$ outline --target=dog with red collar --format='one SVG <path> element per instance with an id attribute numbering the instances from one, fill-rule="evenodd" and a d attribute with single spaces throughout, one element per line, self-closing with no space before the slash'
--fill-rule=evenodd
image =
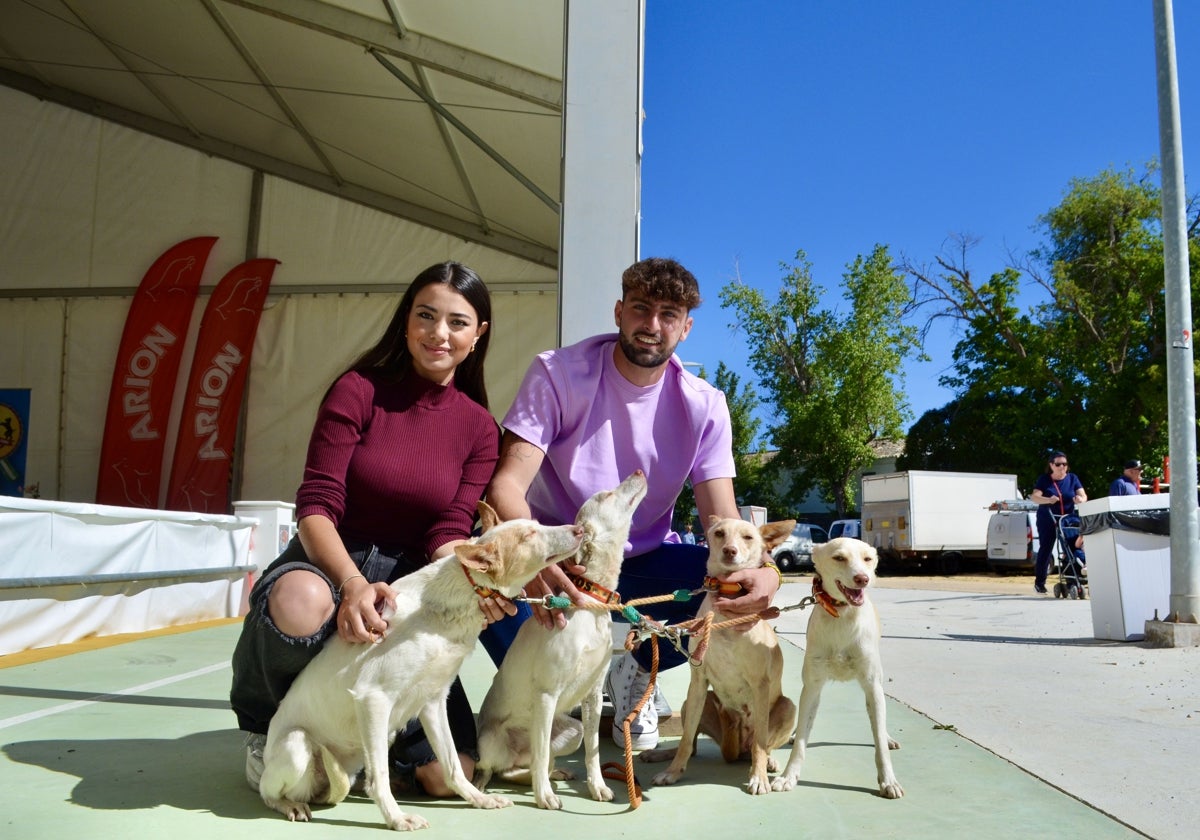
<path id="1" fill-rule="evenodd" d="M 865 692 L 867 709 L 874 740 L 878 782 L 881 795 L 890 799 L 901 798 L 905 794 L 892 768 L 890 751 L 900 747 L 889 735 L 886 726 L 886 707 L 880 651 L 881 627 L 878 614 L 867 591 L 874 580 L 879 556 L 873 547 L 857 539 L 839 538 L 813 547 L 814 595 L 821 609 L 813 609 L 807 628 L 803 669 L 803 686 L 798 704 L 795 738 L 791 755 L 785 769 L 771 784 L 774 791 L 792 790 L 798 780 L 822 689 L 827 681 L 857 681 Z"/>

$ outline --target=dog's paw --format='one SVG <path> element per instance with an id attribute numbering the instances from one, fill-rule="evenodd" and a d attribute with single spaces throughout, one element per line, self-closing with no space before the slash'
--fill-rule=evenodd
<path id="1" fill-rule="evenodd" d="M 596 782 L 589 781 L 588 785 L 591 796 L 595 801 L 606 802 L 613 800 L 614 794 L 611 788 L 602 781 Z"/>
<path id="2" fill-rule="evenodd" d="M 482 794 L 480 798 L 473 803 L 477 808 L 486 809 L 496 809 L 509 807 L 513 804 L 511 800 L 503 796 L 492 794 Z"/>
<path id="3" fill-rule="evenodd" d="M 429 827 L 428 821 L 416 814 L 400 813 L 397 817 L 388 819 L 389 828 L 398 831 L 411 831 L 424 829 Z"/>
<path id="4" fill-rule="evenodd" d="M 682 775 L 682 772 L 675 772 L 668 770 L 654 776 L 652 782 L 654 786 L 662 786 L 671 785 L 677 782 Z"/>
<path id="5" fill-rule="evenodd" d="M 768 793 L 772 791 L 771 782 L 767 776 L 751 776 L 748 783 L 748 792 L 752 795 L 759 795 Z"/>
<path id="6" fill-rule="evenodd" d="M 767 773 L 777 773 L 780 768 L 779 764 L 774 756 L 768 756 L 766 766 Z"/>
<path id="7" fill-rule="evenodd" d="M 903 789 L 897 780 L 893 778 L 884 781 L 880 783 L 880 793 L 882 797 L 889 799 L 897 799 L 903 797 L 904 793 Z"/>
<path id="8" fill-rule="evenodd" d="M 888 750 L 896 750 L 900 749 L 900 744 L 896 741 L 889 736 L 887 740 Z"/>
<path id="9" fill-rule="evenodd" d="M 560 810 L 562 807 L 561 799 L 552 791 L 548 791 L 544 793 L 537 795 L 536 802 L 539 808 L 547 810 Z"/>
<path id="10" fill-rule="evenodd" d="M 644 750 L 638 755 L 639 760 L 649 763 L 654 763 L 673 760 L 678 748 L 672 747 L 670 748 L 660 748 Z"/>
<path id="11" fill-rule="evenodd" d="M 266 803 L 272 808 L 280 813 L 292 822 L 299 821 L 306 822 L 311 819 L 311 811 L 307 803 L 290 801 L 291 800 L 270 800 Z"/>
<path id="12" fill-rule="evenodd" d="M 789 791 L 794 788 L 797 780 L 796 776 L 786 775 L 777 776 L 771 783 L 771 790 L 778 792 Z"/>
<path id="13" fill-rule="evenodd" d="M 550 781 L 570 781 L 576 779 L 574 772 L 565 768 L 554 768 L 549 775 Z"/>

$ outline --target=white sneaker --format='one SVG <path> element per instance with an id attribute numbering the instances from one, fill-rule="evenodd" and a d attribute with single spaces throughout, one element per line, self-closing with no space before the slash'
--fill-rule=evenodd
<path id="1" fill-rule="evenodd" d="M 249 785 L 253 790 L 258 791 L 260 786 L 260 781 L 264 771 L 264 757 L 263 753 L 265 746 L 266 736 L 258 733 L 249 733 L 245 740 L 246 755 L 245 770 L 246 778 Z"/>
<path id="2" fill-rule="evenodd" d="M 660 683 L 656 681 L 652 700 L 659 719 L 668 718 L 672 717 L 673 711 L 661 689 Z"/>
<path id="3" fill-rule="evenodd" d="M 605 689 L 612 701 L 614 717 L 612 730 L 613 740 L 619 746 L 624 746 L 623 721 L 645 693 L 650 679 L 650 674 L 642 669 L 630 654 L 626 653 L 611 666 L 605 681 Z M 631 749 L 642 750 L 654 748 L 658 742 L 658 712 L 652 697 L 630 724 Z"/>

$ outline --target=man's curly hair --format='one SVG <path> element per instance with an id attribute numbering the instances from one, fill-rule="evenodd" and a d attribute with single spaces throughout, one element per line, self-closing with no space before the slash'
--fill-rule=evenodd
<path id="1" fill-rule="evenodd" d="M 693 274 L 674 259 L 654 257 L 641 260 L 628 267 L 622 274 L 622 286 L 623 296 L 627 296 L 632 292 L 637 292 L 652 300 L 664 300 L 684 307 L 689 311 L 698 308 L 702 303 L 697 281 Z"/>

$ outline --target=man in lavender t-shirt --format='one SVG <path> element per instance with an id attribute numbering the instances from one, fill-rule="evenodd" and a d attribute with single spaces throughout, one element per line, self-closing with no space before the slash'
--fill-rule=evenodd
<path id="1" fill-rule="evenodd" d="M 618 588 L 623 601 L 702 586 L 708 549 L 683 543 L 670 528 L 675 500 L 686 482 L 692 481 L 701 527 L 707 527 L 709 516 L 740 517 L 733 489 L 734 467 L 730 421 L 724 394 L 685 370 L 673 352 L 693 326 L 690 311 L 701 304 L 694 276 L 675 260 L 651 258 L 632 264 L 622 275 L 622 298 L 615 304 L 614 319 L 619 331 L 540 354 L 531 365 L 505 419 L 500 459 L 486 496 L 503 519 L 531 516 L 546 524 L 572 523 L 580 505 L 596 492 L 613 488 L 636 469 L 645 471 L 649 491 L 635 513 Z M 646 646 L 616 661 L 607 684 L 614 707 L 614 739 L 623 744 L 620 723 L 645 690 L 651 654 Z M 735 573 L 728 580 L 741 585 L 745 594 L 721 601 L 721 610 L 731 614 L 754 613 L 769 606 L 781 581 L 775 570 L 764 568 Z M 582 603 L 584 598 L 559 567 L 552 567 L 525 589 L 532 598 L 561 592 Z M 657 712 L 649 702 L 630 728 L 634 748 L 645 749 L 657 744 Z M 645 610 L 657 620 L 673 624 L 694 616 L 700 599 L 657 605 Z M 660 670 L 680 664 L 685 656 L 660 644 Z M 548 627 L 566 624 L 563 615 L 536 607 L 535 618 Z"/>

